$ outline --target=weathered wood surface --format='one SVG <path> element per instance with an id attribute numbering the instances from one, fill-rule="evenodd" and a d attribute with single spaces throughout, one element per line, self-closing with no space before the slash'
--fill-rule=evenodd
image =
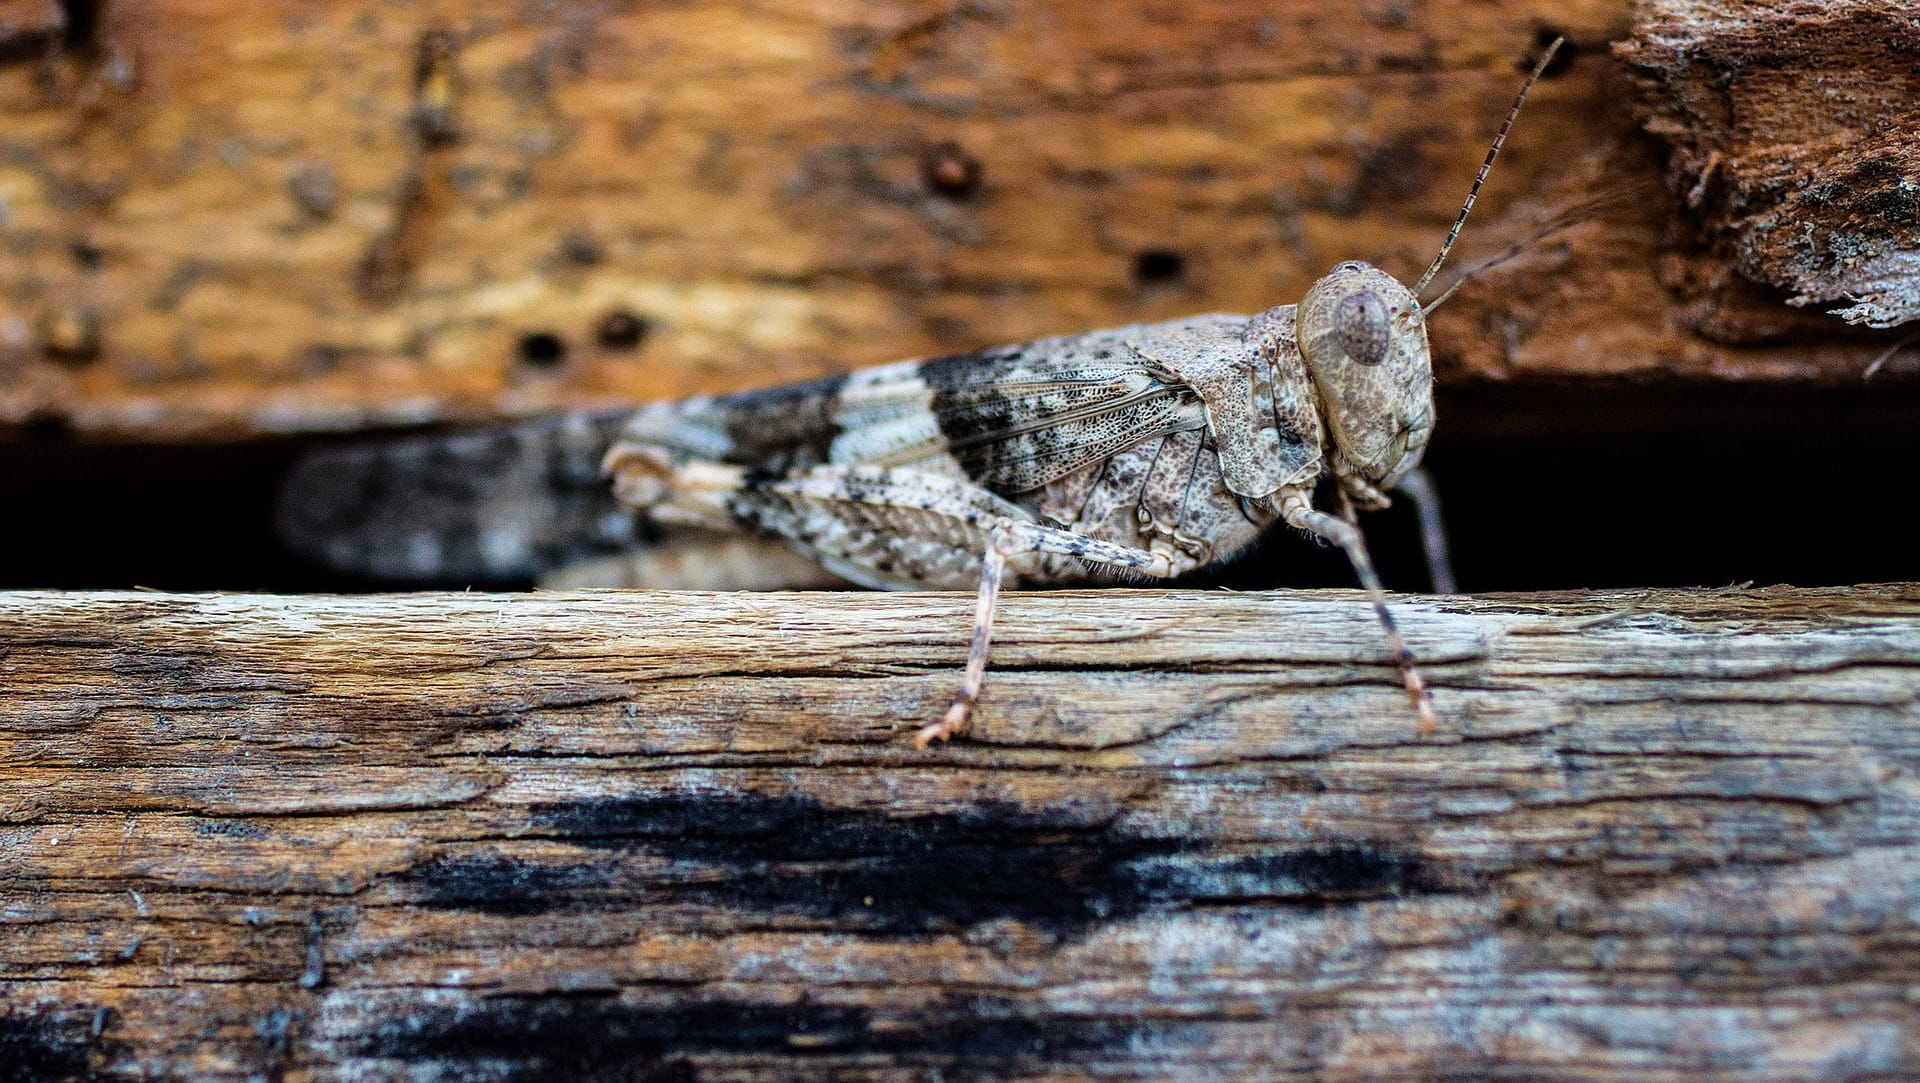
<path id="1" fill-rule="evenodd" d="M 1833 589 L 1406 598 L 1399 610 L 1437 685 L 1442 731 L 1418 740 L 1365 606 L 1354 594 L 1086 593 L 1011 598 L 976 740 L 916 755 L 903 738 L 951 694 L 971 601 L 958 595 L 446 594 L 350 598 L 12 594 L 0 604 L 0 1078 L 374 1079 L 1005 1079 L 1160 1078 L 1893 1079 L 1920 1075 L 1920 585 Z"/>
<path id="2" fill-rule="evenodd" d="M 1671 144 L 1672 187 L 1683 195 L 1706 245 L 1704 265 L 1730 264 L 1746 281 L 1788 292 L 1790 304 L 1823 307 L 1853 321 L 1887 328 L 1920 318 L 1920 80 L 1912 60 L 1920 51 L 1920 21 L 1908 0 L 1866 0 L 1813 4 L 1792 0 L 1740 0 L 1707 4 L 1685 0 L 1646 3 L 1634 36 L 1617 49 L 1641 83 L 1650 130 Z M 1707 309 L 1734 284 L 1698 273 L 1674 283 Z"/>
<path id="3" fill-rule="evenodd" d="M 1638 129 L 1650 117 L 1670 141 L 1712 147 L 1715 131 L 1673 131 L 1673 118 L 1701 89 L 1676 56 L 1640 55 L 1669 78 L 1645 95 L 1608 46 L 1693 4 L 1519 0 L 1324 5 L 1320 0 L 930 5 L 922 2 L 515 5 L 330 0 L 297 6 L 139 0 L 68 6 L 20 0 L 0 5 L 0 426 L 47 420 L 89 433 L 175 439 L 358 427 L 668 397 L 1125 322 L 1291 302 L 1336 260 L 1360 257 L 1415 275 L 1435 250 L 1529 57 L 1557 31 L 1570 36 L 1569 63 L 1538 89 L 1460 251 L 1463 268 L 1596 195 L 1645 187 L 1463 293 L 1434 320 L 1442 382 L 1459 389 L 1494 381 L 1851 383 L 1886 342 L 1745 281 L 1680 200 L 1696 181 Z M 1881 88 L 1859 98 L 1751 95 L 1778 144 L 1853 123 L 1912 144 L 1901 39 L 1862 53 L 1845 88 Z M 1761 74 L 1797 86 L 1856 59 L 1828 21 L 1800 18 Z M 1880 178 L 1899 206 L 1912 171 Z M 1918 370 L 1903 354 L 1885 376 L 1910 380 Z"/>

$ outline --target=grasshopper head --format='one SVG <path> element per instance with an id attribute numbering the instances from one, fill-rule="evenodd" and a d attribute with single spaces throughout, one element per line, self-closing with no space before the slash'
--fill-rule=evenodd
<path id="1" fill-rule="evenodd" d="M 1421 308 L 1413 292 L 1385 272 L 1363 262 L 1349 260 L 1315 283 L 1297 308 L 1296 337 L 1316 389 L 1324 423 L 1333 448 L 1332 467 L 1348 494 L 1365 507 L 1382 503 L 1381 491 L 1396 485 L 1419 461 L 1433 429 L 1432 377 L 1428 343 Z"/>

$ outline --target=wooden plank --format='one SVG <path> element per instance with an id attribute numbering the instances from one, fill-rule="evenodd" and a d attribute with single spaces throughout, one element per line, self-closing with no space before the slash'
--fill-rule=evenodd
<path id="1" fill-rule="evenodd" d="M 1662 11 L 1621 0 L 1321 4 L 1312 0 L 1030 5 L 994 0 L 947 9 L 919 2 L 602 5 L 387 4 L 340 0 L 289 7 L 186 0 L 115 0 L 83 27 L 30 3 L 0 60 L 0 426 L 44 422 L 89 434 L 175 440 L 481 418 L 691 394 L 1126 322 L 1289 303 L 1338 259 L 1361 258 L 1416 276 L 1442 237 L 1528 60 L 1556 32 L 1570 36 L 1569 64 L 1538 89 L 1458 254 L 1463 268 L 1599 194 L 1631 194 L 1450 301 L 1433 323 L 1443 383 L 1457 389 L 1508 381 L 1629 388 L 1647 381 L 1849 384 L 1891 337 L 1860 332 L 1745 282 L 1721 251 L 1699 250 L 1641 120 L 1669 115 L 1690 81 L 1644 97 L 1608 47 Z M 1901 23 L 1844 85 L 1900 86 Z M 1885 99 L 1816 102 L 1860 129 L 1899 121 Z M 1783 41 L 1782 82 L 1817 80 L 1795 56 L 1850 63 L 1850 53 Z M 1903 356 L 1887 376 L 1913 377 Z"/>
<path id="2" fill-rule="evenodd" d="M 951 694 L 971 606 L 961 595 L 453 594 L 315 598 L 138 594 L 0 594 L 0 1063 L 27 1078 L 544 1079 L 1197 1078 L 1862 1079 L 1920 1073 L 1920 585 L 1403 599 L 1395 604 L 1438 689 L 1442 731 L 1419 740 L 1364 604 L 1354 593 L 1083 592 L 1010 598 L 975 740 L 916 755 L 904 738 Z"/>

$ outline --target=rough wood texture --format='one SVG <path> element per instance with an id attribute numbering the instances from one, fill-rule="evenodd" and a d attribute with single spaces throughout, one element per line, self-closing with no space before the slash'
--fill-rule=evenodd
<path id="1" fill-rule="evenodd" d="M 1671 144 L 1670 175 L 1710 243 L 1714 262 L 1729 261 L 1747 280 L 1791 293 L 1788 304 L 1825 306 L 1851 321 L 1885 328 L 1920 318 L 1920 77 L 1920 24 L 1909 1 L 1891 0 L 1809 3 L 1804 0 L 1660 0 L 1644 4 L 1635 36 L 1616 50 L 1633 67 L 1650 114 L 1646 127 Z M 1694 275 L 1694 293 L 1707 302 L 1727 286 Z"/>
<path id="2" fill-rule="evenodd" d="M 1169 1078 L 1892 1079 L 1920 1074 L 1920 586 L 1402 600 L 1400 612 L 1437 685 L 1443 732 L 1418 742 L 1364 603 L 1352 594 L 1099 593 L 1011 599 L 977 740 L 917 756 L 903 738 L 950 694 L 971 602 L 960 595 L 424 595 L 344 599 L 144 595 L 0 595 L 0 1077 L 551 1079 Z"/>
<path id="3" fill-rule="evenodd" d="M 65 6 L 11 0 L 0 22 L 0 425 L 50 419 L 89 432 L 176 439 L 524 413 L 546 407 L 674 396 L 1122 322 L 1291 302 L 1336 260 L 1358 257 L 1416 275 L 1442 237 L 1529 57 L 1556 31 L 1571 37 L 1570 63 L 1539 88 L 1460 252 L 1463 268 L 1597 194 L 1643 189 L 1461 294 L 1434 323 L 1443 381 L 1457 388 L 1490 381 L 1852 382 L 1883 342 L 1756 287 L 1703 291 L 1700 280 L 1732 276 L 1723 253 L 1695 259 L 1633 108 L 1632 80 L 1607 47 L 1631 30 L 1629 0 L 1321 4 L 1318 0 L 937 5 L 919 2 L 596 5 L 382 4 L 359 0 L 273 5 L 147 0 Z M 1908 106 L 1889 89 L 1792 114 L 1821 131 Z M 1836 42 L 1779 41 L 1781 84 L 1813 77 L 1794 58 L 1853 63 Z M 1854 88 L 1901 76 L 1891 45 L 1861 57 Z M 1667 119 L 1698 86 L 1675 75 L 1672 102 L 1641 105 Z M 1824 34 L 1836 22 L 1799 18 L 1793 33 Z"/>

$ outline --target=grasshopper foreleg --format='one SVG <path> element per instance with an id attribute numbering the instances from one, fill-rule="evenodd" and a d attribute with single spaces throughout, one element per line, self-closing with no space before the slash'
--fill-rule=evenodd
<path id="1" fill-rule="evenodd" d="M 1296 490 L 1283 490 L 1280 496 L 1280 514 L 1289 525 L 1309 532 L 1341 548 L 1348 557 L 1357 577 L 1366 591 L 1385 633 L 1410 701 L 1418 716 L 1422 735 L 1432 733 L 1437 724 L 1431 699 L 1413 656 L 1387 606 L 1384 588 L 1373 566 L 1361 532 L 1353 521 L 1351 505 L 1342 493 L 1341 506 L 1347 517 L 1338 517 L 1313 509 L 1304 494 Z"/>

